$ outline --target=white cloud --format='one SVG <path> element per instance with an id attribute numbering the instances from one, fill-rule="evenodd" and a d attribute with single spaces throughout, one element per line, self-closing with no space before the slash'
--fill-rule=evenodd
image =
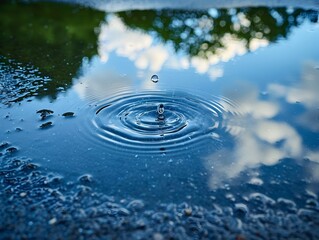
<path id="1" fill-rule="evenodd" d="M 225 118 L 224 127 L 228 133 L 233 134 L 233 143 L 226 143 L 225 147 L 206 157 L 204 161 L 207 169 L 211 171 L 209 182 L 209 186 L 214 189 L 219 187 L 225 181 L 236 177 L 243 171 L 257 168 L 261 165 L 272 165 L 277 164 L 279 160 L 289 156 L 297 159 L 301 157 L 304 151 L 301 138 L 295 129 L 287 123 L 274 120 L 279 111 L 280 107 L 274 100 L 260 100 L 258 90 L 252 85 L 248 83 L 242 83 L 236 86 L 233 85 L 230 91 L 226 91 L 227 98 L 231 99 L 237 104 L 234 108 L 228 104 L 220 103 L 226 111 L 238 113 Z M 231 131 L 234 129 L 239 129 L 239 131 Z"/>
<path id="2" fill-rule="evenodd" d="M 84 61 L 82 65 L 82 74 L 79 78 L 74 86 L 75 91 L 77 92 L 80 97 L 84 99 L 97 101 L 111 96 L 117 93 L 127 90 L 131 89 L 133 84 L 131 80 L 127 76 L 123 76 L 107 68 L 107 64 L 99 60 L 99 58 L 95 57 L 90 62 Z"/>
<path id="3" fill-rule="evenodd" d="M 229 34 L 225 34 L 221 41 L 224 47 L 217 50 L 215 54 L 211 54 L 207 59 L 198 57 L 198 56 L 189 57 L 185 54 L 176 54 L 173 49 L 162 43 L 157 43 L 152 35 L 140 31 L 127 28 L 120 18 L 114 15 L 112 15 L 107 18 L 107 23 L 102 24 L 99 39 L 99 54 L 101 61 L 105 62 L 108 61 L 110 53 L 115 52 L 118 56 L 125 57 L 134 62 L 135 65 L 138 69 L 149 72 L 159 72 L 164 66 L 175 69 L 188 69 L 192 66 L 199 74 L 207 74 L 213 81 L 223 76 L 223 70 L 221 66 L 215 66 L 221 62 L 226 62 L 237 56 L 247 53 L 246 41 L 237 39 L 236 36 Z M 253 39 L 250 45 L 251 51 L 254 51 L 261 47 L 265 46 L 269 43 L 265 40 Z M 205 21 L 199 23 L 205 25 L 205 27 L 209 26 L 209 22 Z M 244 16 L 240 16 L 243 25 L 245 22 Z"/>
<path id="4" fill-rule="evenodd" d="M 316 108 L 319 104 L 319 99 L 318 95 L 319 91 L 319 71 L 315 69 L 315 63 L 310 62 L 305 64 L 303 72 L 300 83 L 296 86 L 287 86 L 279 84 L 270 84 L 268 90 L 273 94 L 279 97 L 284 97 L 288 103 L 294 103 L 299 102 L 304 105 L 308 108 Z"/>

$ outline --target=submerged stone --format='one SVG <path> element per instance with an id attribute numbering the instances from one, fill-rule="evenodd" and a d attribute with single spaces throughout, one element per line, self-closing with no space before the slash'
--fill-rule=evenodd
<path id="1" fill-rule="evenodd" d="M 92 175 L 88 174 L 83 174 L 85 175 L 80 176 L 78 179 L 79 182 L 84 183 L 89 183 L 93 182 L 93 178 Z"/>
<path id="2" fill-rule="evenodd" d="M 48 128 L 52 126 L 54 124 L 51 122 L 47 122 L 40 125 L 41 130 L 42 129 Z"/>
<path id="3" fill-rule="evenodd" d="M 62 116 L 67 117 L 73 117 L 74 116 L 74 112 L 66 112 L 62 114 Z"/>
<path id="4" fill-rule="evenodd" d="M 41 118 L 41 120 L 47 119 L 46 118 L 54 113 L 54 111 L 47 109 L 42 109 L 40 110 L 39 110 L 35 113 L 40 114 Z"/>

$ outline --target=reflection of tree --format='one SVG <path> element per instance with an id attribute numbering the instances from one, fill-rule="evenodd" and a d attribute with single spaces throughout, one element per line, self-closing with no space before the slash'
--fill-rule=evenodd
<path id="1" fill-rule="evenodd" d="M 58 87 L 68 85 L 72 82 L 72 78 L 76 73 L 82 61 L 83 56 L 94 56 L 97 52 L 97 37 L 94 30 L 104 18 L 105 14 L 94 10 L 81 8 L 69 5 L 49 3 L 17 4 L 13 3 L 0 3 L 0 54 L 8 58 L 13 59 L 26 65 L 31 64 L 39 69 L 44 76 L 54 79 L 46 84 L 47 92 L 39 92 L 39 95 L 55 95 Z"/>
<path id="2" fill-rule="evenodd" d="M 97 54 L 97 37 L 94 31 L 104 19 L 105 13 L 90 9 L 56 3 L 37 3 L 21 4 L 2 2 L 0 6 L 0 55 L 13 59 L 26 65 L 30 64 L 38 68 L 43 75 L 54 80 L 46 84 L 47 92 L 36 91 L 40 95 L 55 95 L 57 87 L 69 85 L 72 78 L 78 70 L 84 56 L 89 57 Z M 191 57 L 196 56 L 208 58 L 226 46 L 225 36 L 230 36 L 243 41 L 243 45 L 249 47 L 254 40 L 261 39 L 273 42 L 280 38 L 286 38 L 293 26 L 299 25 L 306 19 L 316 22 L 316 12 L 311 10 L 288 10 L 284 8 L 271 9 L 267 8 L 243 8 L 239 9 L 226 9 L 203 11 L 168 10 L 154 11 L 150 10 L 144 11 L 132 11 L 116 13 L 129 28 L 141 29 L 156 36 L 164 42 L 173 45 L 176 51 L 182 51 Z"/>
<path id="3" fill-rule="evenodd" d="M 226 34 L 231 34 L 234 38 L 246 41 L 247 49 L 253 39 L 264 39 L 270 42 L 274 42 L 278 39 L 287 37 L 292 27 L 297 26 L 307 19 L 311 21 L 317 21 L 317 12 L 312 10 L 303 10 L 299 9 L 291 10 L 287 10 L 287 8 L 278 8 L 274 9 L 268 8 L 241 8 L 239 9 L 223 9 L 217 10 L 213 13 L 209 11 L 191 11 L 173 10 L 151 11 L 134 11 L 122 12 L 118 14 L 124 23 L 131 28 L 136 28 L 156 34 L 160 39 L 173 45 L 176 51 L 183 51 L 193 56 L 207 57 L 224 47 L 223 38 Z"/>

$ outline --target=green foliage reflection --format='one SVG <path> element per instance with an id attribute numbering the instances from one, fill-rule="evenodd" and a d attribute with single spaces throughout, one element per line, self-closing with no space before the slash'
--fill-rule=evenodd
<path id="1" fill-rule="evenodd" d="M 139 29 L 156 34 L 163 42 L 172 44 L 176 51 L 182 51 L 191 56 L 207 57 L 209 55 L 216 53 L 217 50 L 224 47 L 222 39 L 227 33 L 237 39 L 244 40 L 248 48 L 252 39 L 264 39 L 270 42 L 274 42 L 281 38 L 286 38 L 293 27 L 300 25 L 306 19 L 316 23 L 318 14 L 316 11 L 310 10 L 279 8 L 274 9 L 259 7 L 261 8 L 251 8 L 223 9 L 211 11 L 188 11 L 174 10 L 152 11 L 131 11 L 118 13 L 119 16 L 126 25 L 131 28 Z"/>
<path id="2" fill-rule="evenodd" d="M 96 30 L 104 20 L 106 13 L 87 8 L 59 3 L 17 3 L 1 2 L 0 7 L 0 55 L 26 65 L 30 64 L 38 68 L 42 74 L 54 80 L 45 84 L 49 91 L 44 92 L 40 89 L 39 96 L 49 95 L 55 97 L 58 87 L 71 85 L 73 79 L 81 65 L 83 57 L 91 57 L 97 54 L 97 46 L 98 42 Z M 236 9 L 226 9 L 203 11 L 164 10 L 157 11 L 153 10 L 120 12 L 116 13 L 128 28 L 141 30 L 156 37 L 165 43 L 171 44 L 177 52 L 182 52 L 190 57 L 197 56 L 207 58 L 225 47 L 223 39 L 227 34 L 246 43 L 247 50 L 253 39 L 264 39 L 270 42 L 275 42 L 281 38 L 286 38 L 293 27 L 297 26 L 306 20 L 317 21 L 317 12 L 310 10 L 279 8 L 275 9 L 265 8 L 240 8 Z"/>
<path id="3" fill-rule="evenodd" d="M 100 22 L 104 19 L 105 13 L 85 8 L 65 4 L 47 3 L 18 4 L 16 3 L 0 3 L 0 55 L 13 59 L 24 64 L 31 64 L 39 69 L 43 75 L 53 79 L 47 84 L 48 92 L 39 94 L 48 94 L 54 97 L 57 87 L 69 85 L 73 76 L 76 74 L 81 64 L 83 56 L 90 57 L 97 54 L 97 37 L 94 29 L 99 26 Z"/>

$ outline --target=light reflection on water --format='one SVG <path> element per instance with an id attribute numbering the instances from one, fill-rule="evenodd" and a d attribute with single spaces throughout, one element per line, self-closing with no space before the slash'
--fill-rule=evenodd
<path id="1" fill-rule="evenodd" d="M 23 101 L 20 106 L 1 107 L 1 138 L 18 145 L 21 149 L 21 154 L 33 158 L 51 171 L 63 174 L 71 179 L 84 173 L 90 173 L 98 183 L 96 187 L 105 193 L 125 197 L 144 198 L 150 202 L 181 202 L 185 200 L 207 206 L 211 204 L 211 197 L 220 197 L 216 191 L 222 189 L 222 195 L 227 191 L 236 196 L 235 191 L 243 196 L 255 191 L 255 186 L 260 192 L 266 189 L 268 195 L 278 197 L 278 192 L 272 192 L 270 185 L 282 182 L 270 181 L 273 167 L 280 166 L 283 181 L 289 182 L 290 174 L 285 174 L 285 161 L 293 160 L 292 166 L 305 166 L 305 158 L 310 159 L 299 182 L 288 183 L 288 188 L 296 188 L 298 192 L 303 187 L 317 193 L 319 152 L 318 127 L 318 112 L 319 72 L 316 68 L 319 61 L 318 52 L 314 50 L 319 33 L 307 31 L 313 27 L 307 23 L 294 30 L 289 39 L 273 44 L 273 39 L 262 38 L 256 33 L 248 40 L 226 32 L 219 37 L 220 47 L 211 52 L 199 51 L 197 56 L 182 50 L 176 52 L 171 43 L 163 41 L 151 31 L 144 31 L 126 26 L 125 13 L 109 14 L 101 25 L 97 40 L 97 54 L 89 58 L 84 57 L 77 75 L 73 79 L 73 84 L 65 93 L 60 92 L 56 100 L 34 98 L 30 103 Z M 114 97 L 122 94 L 128 98 L 130 103 L 137 97 L 142 107 L 145 101 L 158 98 L 158 103 L 166 102 L 165 112 L 179 113 L 185 111 L 185 116 L 194 116 L 188 112 L 197 110 L 198 116 L 192 123 L 206 139 L 199 148 L 193 141 L 176 142 L 175 152 L 166 151 L 167 146 L 162 148 L 160 138 L 150 139 L 158 143 L 157 150 L 150 153 L 143 149 L 143 140 L 139 139 L 138 151 L 112 143 L 110 135 L 97 144 L 95 139 L 99 128 L 92 130 L 90 123 L 101 103 L 105 107 Z M 195 36 L 203 34 L 198 29 L 210 31 L 214 21 L 202 18 L 185 21 L 187 26 L 195 26 Z M 212 101 L 222 109 L 217 133 L 213 128 L 216 116 L 204 111 L 209 107 L 200 105 L 202 99 L 207 99 L 207 103 Z M 37 128 L 43 123 L 35 113 L 47 107 L 55 112 L 48 120 L 54 122 L 51 128 L 41 130 Z M 114 116 L 106 115 L 105 121 L 112 130 L 107 132 L 116 137 L 123 132 L 123 126 L 118 127 L 119 114 L 115 111 Z M 238 13 L 236 23 L 247 29 L 253 23 L 242 13 Z M 186 98 L 190 100 L 189 104 L 199 103 L 198 109 L 194 106 L 188 111 L 174 107 L 185 108 Z M 75 112 L 75 118 L 65 119 L 61 115 L 69 111 Z M 155 84 L 150 79 L 153 74 L 158 74 L 160 81 Z M 304 51 L 293 51 L 292 57 L 287 57 L 288 50 L 300 48 Z M 13 131 L 15 127 L 23 128 L 22 132 Z M 199 52 L 207 54 L 206 58 L 200 58 Z M 155 113 L 157 104 L 152 100 Z M 200 50 L 208 47 L 201 44 Z M 164 97 L 169 93 L 169 101 Z M 132 136 L 124 135 L 125 140 Z M 234 30 L 239 27 L 234 23 Z"/>

